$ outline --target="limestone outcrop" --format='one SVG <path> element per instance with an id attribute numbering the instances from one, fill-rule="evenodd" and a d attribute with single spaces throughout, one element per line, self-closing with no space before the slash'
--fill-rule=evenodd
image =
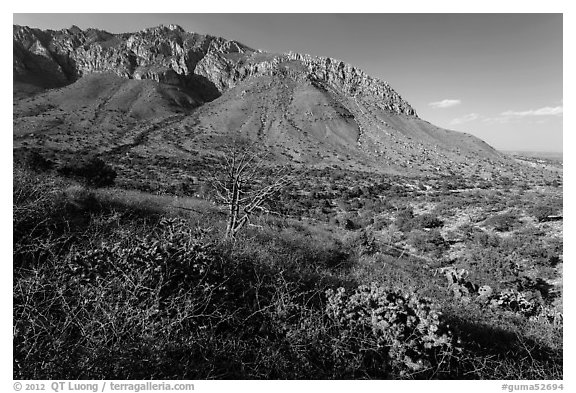
<path id="1" fill-rule="evenodd" d="M 254 76 L 275 75 L 307 80 L 320 86 L 336 89 L 343 94 L 353 97 L 362 96 L 377 100 L 379 106 L 389 111 L 417 117 L 415 110 L 395 91 L 386 82 L 371 77 L 358 68 L 335 59 L 295 53 L 274 54 L 252 49 L 238 42 L 212 36 L 188 32 L 176 25 L 152 27 L 135 33 L 114 34 L 94 29 L 83 30 L 75 26 L 59 31 L 44 31 L 24 26 L 13 26 L 14 50 L 14 78 L 26 81 L 32 80 L 47 87 L 62 86 L 71 83 L 86 74 L 100 72 L 111 72 L 125 78 L 136 79 L 150 79 L 163 83 L 193 88 L 200 91 L 199 95 L 211 100 L 246 79 Z"/>

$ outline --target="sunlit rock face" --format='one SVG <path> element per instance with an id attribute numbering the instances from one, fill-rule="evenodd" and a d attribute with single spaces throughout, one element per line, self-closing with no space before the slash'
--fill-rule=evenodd
<path id="1" fill-rule="evenodd" d="M 272 53 L 253 49 L 236 41 L 184 31 L 180 26 L 157 26 L 132 33 L 112 34 L 101 30 L 73 27 L 58 31 L 46 31 L 19 26 L 13 27 L 14 75 L 15 95 L 26 96 L 38 94 L 31 102 L 23 101 L 15 110 L 17 132 L 29 135 L 48 130 L 62 137 L 62 148 L 69 149 L 76 143 L 75 135 L 106 135 L 114 128 L 122 135 L 126 124 L 135 119 L 158 122 L 156 138 L 140 138 L 135 141 L 159 155 L 173 155 L 184 146 L 201 152 L 218 151 L 222 142 L 238 135 L 257 141 L 274 153 L 275 161 L 286 161 L 322 167 L 335 166 L 358 170 L 399 173 L 451 174 L 454 170 L 473 172 L 502 166 L 505 160 L 497 151 L 479 139 L 467 134 L 439 128 L 418 117 L 415 110 L 387 82 L 370 76 L 358 68 L 339 60 L 296 53 Z"/>
<path id="2" fill-rule="evenodd" d="M 89 73 L 111 72 L 128 79 L 149 79 L 166 84 L 188 86 L 209 86 L 220 94 L 252 76 L 279 75 L 288 76 L 297 80 L 308 80 L 313 83 L 319 82 L 336 89 L 352 97 L 370 96 L 379 100 L 379 106 L 389 111 L 416 117 L 414 109 L 385 82 L 369 76 L 360 69 L 331 58 L 311 56 L 297 53 L 281 54 L 268 53 L 252 49 L 238 42 L 212 36 L 186 32 L 176 24 L 145 29 L 136 33 L 114 34 L 94 29 L 82 30 L 76 26 L 58 31 L 43 31 L 22 26 L 13 26 L 14 48 L 14 77 L 23 79 L 31 75 L 38 75 L 48 84 L 56 86 L 68 84 Z"/>

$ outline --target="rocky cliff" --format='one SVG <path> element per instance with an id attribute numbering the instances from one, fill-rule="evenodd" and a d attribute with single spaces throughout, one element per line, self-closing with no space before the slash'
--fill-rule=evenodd
<path id="1" fill-rule="evenodd" d="M 385 82 L 369 76 L 357 68 L 338 60 L 294 53 L 284 54 L 275 54 L 254 50 L 238 42 L 208 35 L 187 32 L 175 25 L 150 28 L 134 33 L 114 34 L 94 29 L 82 30 L 76 26 L 58 31 L 43 31 L 23 26 L 13 26 L 14 50 L 14 76 L 16 80 L 37 83 L 47 87 L 64 86 L 89 73 L 112 72 L 124 78 L 135 79 L 150 79 L 158 82 L 191 88 L 208 102 L 249 77 L 282 74 L 297 79 L 306 79 L 325 88 L 335 88 L 352 97 L 368 96 L 381 100 L 381 107 L 395 113 L 416 116 L 414 109 Z"/>
<path id="2" fill-rule="evenodd" d="M 36 149 L 58 160 L 69 154 L 100 154 L 127 172 L 133 171 L 135 156 L 147 162 L 153 157 L 164 157 L 166 166 L 203 165 L 219 152 L 223 144 L 238 136 L 258 142 L 260 147 L 270 152 L 274 163 L 287 162 L 308 167 L 339 167 L 370 172 L 443 174 L 460 173 L 481 173 L 489 168 L 500 169 L 509 162 L 486 143 L 468 134 L 442 129 L 419 118 L 414 110 L 389 84 L 339 60 L 295 53 L 277 54 L 253 49 L 235 41 L 185 31 L 177 25 L 150 28 L 134 33 L 113 34 L 99 30 L 74 27 L 58 31 L 46 31 L 20 26 L 13 27 L 14 47 L 14 146 L 16 150 Z"/>

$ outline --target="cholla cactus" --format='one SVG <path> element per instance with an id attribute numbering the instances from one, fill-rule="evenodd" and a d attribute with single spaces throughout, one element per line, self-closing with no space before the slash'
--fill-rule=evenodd
<path id="1" fill-rule="evenodd" d="M 438 364 L 438 359 L 450 357 L 456 343 L 452 333 L 445 324 L 441 323 L 441 314 L 428 299 L 419 299 L 414 296 L 404 296 L 397 292 L 389 291 L 374 283 L 369 286 L 360 286 L 351 294 L 347 294 L 344 288 L 339 288 L 335 291 L 329 289 L 326 293 L 328 300 L 326 307 L 326 313 L 346 336 L 350 340 L 356 338 L 364 338 L 365 342 L 371 340 L 381 352 L 385 352 L 392 366 L 407 371 L 420 371 Z"/>
<path id="2" fill-rule="evenodd" d="M 463 269 L 459 270 L 455 268 L 450 266 L 451 267 L 446 267 L 438 269 L 440 273 L 444 274 L 449 285 L 465 283 L 465 278 L 470 274 L 467 270 Z"/>
<path id="3" fill-rule="evenodd" d="M 83 285 L 89 285 L 110 275 L 118 276 L 127 276 L 130 271 L 137 270 L 142 272 L 142 281 L 138 287 L 138 292 L 158 291 L 161 297 L 166 297 L 175 293 L 181 288 L 191 287 L 204 292 L 215 291 L 222 292 L 226 289 L 224 285 L 220 285 L 221 275 L 215 262 L 218 258 L 211 245 L 202 242 L 193 229 L 187 228 L 182 220 L 161 220 L 158 227 L 160 233 L 153 233 L 148 236 L 135 239 L 129 245 L 119 241 L 111 243 L 104 243 L 92 249 L 76 252 L 71 255 L 67 268 L 71 283 L 77 283 Z"/>
<path id="4" fill-rule="evenodd" d="M 507 289 L 499 293 L 495 298 L 491 300 L 491 305 L 497 307 L 516 312 L 528 317 L 534 316 L 538 314 L 541 308 L 541 307 L 537 302 L 528 300 L 528 294 L 511 289 Z"/>
<path id="5" fill-rule="evenodd" d="M 549 323 L 553 325 L 559 325 L 563 324 L 563 313 L 555 307 L 547 305 L 541 308 L 540 312 L 536 315 L 531 317 L 530 320 L 540 321 L 544 321 Z"/>
<path id="6" fill-rule="evenodd" d="M 447 267 L 443 268 L 439 268 L 439 272 L 444 274 L 448 283 L 448 289 L 454 293 L 454 297 L 467 299 L 470 295 L 478 293 L 479 287 L 475 284 L 470 281 L 466 280 L 469 274 L 468 270 L 462 269 L 459 270 L 453 267 Z"/>

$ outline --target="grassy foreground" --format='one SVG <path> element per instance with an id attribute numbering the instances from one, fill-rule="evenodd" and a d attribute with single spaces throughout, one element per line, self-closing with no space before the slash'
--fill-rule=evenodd
<path id="1" fill-rule="evenodd" d="M 233 244 L 222 240 L 224 217 L 206 203 L 178 212 L 144 201 L 127 192 L 123 198 L 102 191 L 90 190 L 57 177 L 24 170 L 14 170 L 13 317 L 14 379 L 349 379 L 353 378 L 408 379 L 562 379 L 562 323 L 548 318 L 529 318 L 521 313 L 487 307 L 479 302 L 458 303 L 447 293 L 441 277 L 432 276 L 424 261 L 410 256 L 399 258 L 377 252 L 367 252 L 367 245 L 356 232 L 333 226 L 276 218 L 260 219 Z"/>

